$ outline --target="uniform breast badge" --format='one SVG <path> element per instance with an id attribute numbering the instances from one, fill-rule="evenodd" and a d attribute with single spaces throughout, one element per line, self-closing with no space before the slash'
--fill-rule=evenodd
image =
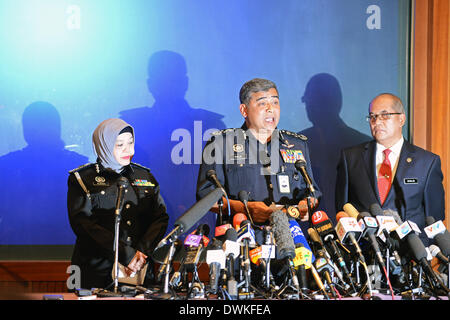
<path id="1" fill-rule="evenodd" d="M 134 186 L 144 187 L 147 186 L 153 187 L 156 185 L 151 182 L 143 179 L 135 179 L 132 184 Z"/>
<path id="2" fill-rule="evenodd" d="M 106 183 L 106 179 L 104 177 L 100 176 L 97 176 L 93 179 L 96 181 L 92 184 L 95 186 L 110 186 L 108 185 L 110 184 Z"/>

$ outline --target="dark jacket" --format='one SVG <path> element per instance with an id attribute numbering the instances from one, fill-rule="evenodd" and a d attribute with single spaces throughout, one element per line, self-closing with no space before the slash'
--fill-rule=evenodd
<path id="1" fill-rule="evenodd" d="M 402 221 L 410 220 L 416 223 L 422 232 L 420 237 L 426 242 L 426 237 L 423 231 L 426 216 L 432 216 L 437 220 L 444 219 L 445 209 L 444 202 L 443 175 L 441 169 L 441 164 L 439 156 L 409 143 L 405 140 L 401 150 L 396 171 L 391 188 L 381 209 L 391 209 L 398 213 Z M 370 205 L 377 203 L 381 206 L 378 191 L 376 173 L 376 142 L 373 141 L 342 150 L 338 170 L 336 188 L 336 210 L 341 211 L 344 204 L 350 203 L 359 211 L 369 212 Z"/>
<path id="2" fill-rule="evenodd" d="M 154 249 L 166 231 L 168 220 L 165 203 L 160 194 L 159 185 L 148 169 L 134 163 L 124 168 L 120 175 L 112 170 L 105 169 L 100 165 L 96 163 L 85 165 L 69 172 L 67 203 L 70 224 L 77 238 L 72 258 L 72 264 L 80 266 L 82 288 L 103 288 L 112 282 L 111 272 L 114 260 L 114 252 L 113 248 L 114 240 L 115 212 L 116 201 L 118 192 L 117 181 L 120 176 L 127 177 L 129 184 L 124 195 L 124 203 L 121 215 L 119 231 L 119 261 L 122 265 L 127 266 L 138 250 L 147 255 L 149 260 Z M 78 173 L 81 180 L 81 185 L 76 176 Z"/>

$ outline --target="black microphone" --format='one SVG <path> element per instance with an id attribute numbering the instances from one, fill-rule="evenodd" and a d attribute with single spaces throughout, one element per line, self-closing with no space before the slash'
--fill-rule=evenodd
<path id="1" fill-rule="evenodd" d="M 377 259 L 380 265 L 380 267 L 384 267 L 384 260 L 379 246 L 375 235 L 378 230 L 378 224 L 375 218 L 370 215 L 369 213 L 365 212 L 360 212 L 357 218 L 358 222 L 364 225 L 363 233 L 363 237 L 368 240 L 374 251 Z"/>
<path id="2" fill-rule="evenodd" d="M 174 224 L 177 228 L 179 228 L 182 233 L 188 230 L 206 214 L 211 208 L 222 196 L 223 192 L 220 188 L 216 188 L 207 194 L 206 196 L 201 199 L 176 220 Z"/>
<path id="3" fill-rule="evenodd" d="M 237 233 L 235 229 L 231 228 L 226 231 L 225 235 L 225 239 L 223 245 L 223 249 L 225 253 L 226 259 L 226 270 L 227 280 L 226 285 L 228 293 L 233 301 L 234 300 L 238 299 L 238 284 L 236 280 L 234 275 L 235 271 L 234 267 L 235 261 L 239 256 L 240 252 L 240 245 L 237 241 Z"/>
<path id="4" fill-rule="evenodd" d="M 238 194 L 238 196 L 239 200 L 243 203 L 248 217 L 249 217 L 250 220 L 252 225 L 254 224 L 252 218 L 251 214 L 250 213 L 248 208 L 249 192 L 245 191 L 246 190 L 241 190 Z"/>
<path id="5" fill-rule="evenodd" d="M 417 235 L 413 232 L 406 236 L 406 242 L 411 250 L 409 251 L 412 253 L 413 257 L 422 267 L 425 272 L 431 279 L 434 285 L 438 287 L 440 286 L 447 294 L 450 292 L 449 290 L 436 275 L 427 259 L 427 252 L 423 243 Z"/>
<path id="6" fill-rule="evenodd" d="M 116 200 L 115 214 L 118 215 L 120 215 L 120 213 L 123 207 L 124 201 L 123 202 L 125 190 L 128 187 L 129 183 L 128 179 L 125 177 L 121 176 L 117 181 L 118 193 Z"/>
<path id="7" fill-rule="evenodd" d="M 395 259 L 396 265 L 401 266 L 402 264 L 400 256 L 397 250 L 399 246 L 399 245 L 398 241 L 392 238 L 389 233 L 391 231 L 386 229 L 384 226 L 380 224 L 379 226 L 382 230 L 381 232 L 384 236 L 386 240 L 385 241 L 387 247 L 392 253 Z M 384 216 L 385 216 L 384 212 L 383 211 L 378 203 L 373 203 L 375 204 L 370 205 L 369 209 L 370 213 L 373 217 Z M 393 217 L 397 224 L 402 221 L 397 222 L 396 217 Z M 380 231 L 377 232 L 380 233 Z"/>
<path id="8" fill-rule="evenodd" d="M 225 269 L 225 254 L 222 248 L 222 241 L 214 239 L 212 244 L 209 248 L 206 253 L 206 261 L 209 266 L 209 284 L 210 290 L 213 294 L 217 293 L 218 289 L 220 274 L 221 269 Z"/>
<path id="9" fill-rule="evenodd" d="M 186 253 L 184 264 L 185 267 L 188 272 L 194 272 L 198 263 L 200 259 L 200 256 L 203 250 L 207 245 L 204 241 L 204 236 L 207 237 L 209 233 L 210 229 L 209 224 L 200 224 L 192 235 L 189 235 L 185 238 L 196 236 L 196 241 L 191 241 L 196 243 L 194 245 L 189 247 Z M 205 240 L 209 243 L 209 238 Z"/>
<path id="10" fill-rule="evenodd" d="M 440 220 L 436 223 L 434 216 L 428 216 L 425 218 L 427 227 L 426 226 L 425 231 L 428 237 L 434 239 L 435 244 L 439 247 L 445 257 L 450 257 L 450 232 L 446 229 L 444 224 Z"/>
<path id="11" fill-rule="evenodd" d="M 449 258 L 448 258 L 443 254 L 442 253 L 438 246 L 433 244 L 429 246 L 429 249 L 433 257 L 434 257 L 438 258 L 441 262 L 445 264 L 449 264 Z"/>
<path id="12" fill-rule="evenodd" d="M 304 179 L 311 194 L 314 194 L 315 190 L 310 177 L 306 169 L 306 161 L 302 159 L 300 159 L 295 162 L 295 168 L 300 172 Z"/>
<path id="13" fill-rule="evenodd" d="M 218 179 L 216 173 L 216 171 L 212 169 L 211 169 L 207 171 L 206 175 L 207 179 L 214 183 L 216 186 L 222 190 L 223 194 L 227 194 L 224 188 Z"/>
<path id="14" fill-rule="evenodd" d="M 292 236 L 290 232 L 290 226 L 289 221 L 286 214 L 280 210 L 273 212 L 270 217 L 270 225 L 272 228 L 274 236 L 277 245 L 279 256 L 277 257 L 281 260 L 286 260 L 294 287 L 296 288 L 297 292 L 301 291 L 300 290 L 298 278 L 295 271 L 295 267 L 293 261 L 296 255 L 294 241 Z"/>

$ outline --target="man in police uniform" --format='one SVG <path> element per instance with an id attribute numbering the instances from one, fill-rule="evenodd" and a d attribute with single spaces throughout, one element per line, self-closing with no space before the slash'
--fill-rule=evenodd
<path id="1" fill-rule="evenodd" d="M 126 267 L 124 273 L 141 270 L 144 264 L 149 263 L 145 285 L 149 285 L 153 277 L 151 263 L 151 254 L 157 244 L 162 238 L 166 230 L 168 219 L 165 203 L 160 194 L 159 185 L 148 169 L 134 163 L 130 163 L 119 173 L 105 168 L 99 162 L 88 164 L 70 171 L 68 182 L 68 192 L 67 201 L 70 224 L 77 238 L 72 258 L 72 265 L 78 265 L 81 270 L 81 288 L 105 288 L 112 283 L 112 271 L 114 259 L 113 245 L 114 241 L 115 212 L 118 190 L 117 181 L 120 176 L 126 177 L 129 182 L 124 194 L 124 205 L 121 213 L 119 241 L 119 263 Z"/>
<path id="2" fill-rule="evenodd" d="M 230 223 L 234 214 L 246 212 L 244 205 L 239 199 L 239 192 L 244 191 L 249 193 L 248 207 L 251 220 L 256 224 L 267 225 L 272 212 L 281 208 L 301 221 L 308 221 L 308 212 L 305 198 L 309 197 L 312 206 L 316 207 L 321 194 L 314 180 L 309 159 L 309 154 L 306 137 L 286 130 L 278 130 L 277 125 L 280 118 L 280 106 L 278 92 L 275 84 L 269 80 L 256 78 L 247 82 L 240 89 L 240 111 L 245 120 L 241 128 L 222 130 L 214 133 L 211 139 L 205 146 L 197 183 L 197 198 L 202 198 L 210 191 L 216 187 L 213 182 L 208 180 L 207 174 L 208 170 L 214 170 L 219 181 L 227 193 L 231 212 Z M 311 178 L 315 193 L 311 194 L 301 173 L 296 170 L 295 165 L 296 160 L 306 160 L 306 170 Z M 217 205 L 210 210 L 218 212 Z M 227 202 L 225 198 L 223 208 L 227 208 Z"/>

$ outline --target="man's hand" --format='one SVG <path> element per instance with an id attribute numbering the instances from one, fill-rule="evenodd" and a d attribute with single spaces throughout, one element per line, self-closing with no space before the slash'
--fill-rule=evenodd
<path id="1" fill-rule="evenodd" d="M 132 260 L 131 261 L 125 269 L 125 271 L 127 274 L 127 276 L 130 276 L 133 272 L 137 272 L 145 265 L 147 256 L 141 252 L 140 251 L 136 251 L 136 253 Z"/>
<path id="2" fill-rule="evenodd" d="M 297 207 L 298 207 L 300 214 L 300 221 L 308 221 L 309 219 L 308 210 L 307 199 L 304 199 L 299 202 Z M 315 198 L 311 197 L 310 200 L 310 210 L 314 210 L 318 205 L 318 200 Z"/>
<path id="3" fill-rule="evenodd" d="M 273 211 L 273 209 L 265 204 L 264 202 L 256 201 L 249 201 L 248 204 L 248 208 L 254 222 L 257 223 L 263 223 L 267 221 L 270 217 Z"/>

